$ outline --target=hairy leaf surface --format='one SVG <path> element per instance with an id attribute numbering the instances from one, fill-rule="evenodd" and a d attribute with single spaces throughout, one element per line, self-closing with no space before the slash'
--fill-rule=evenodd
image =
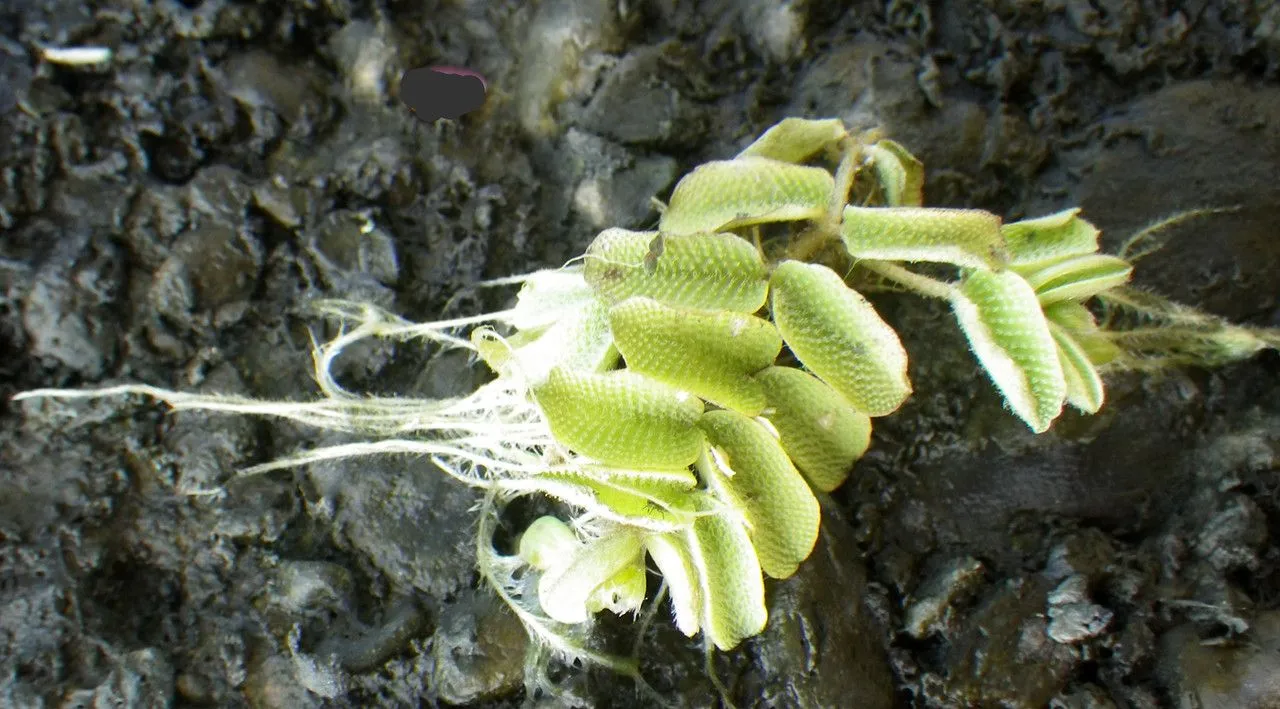
<path id="1" fill-rule="evenodd" d="M 894 330 L 884 322 L 865 298 L 845 284 L 838 274 L 825 266 L 788 260 L 778 265 L 770 281 L 774 321 L 788 347 L 807 368 L 847 399 L 858 410 L 870 416 L 884 416 L 896 410 L 912 391 L 907 375 L 907 354 Z"/>
<path id="2" fill-rule="evenodd" d="M 1121 348 L 1111 341 L 1101 329 L 1096 319 L 1086 306 L 1076 301 L 1063 301 L 1045 307 L 1044 312 L 1047 319 L 1065 330 L 1080 347 L 1094 366 L 1100 367 L 1117 359 L 1122 353 Z"/>
<path id="3" fill-rule="evenodd" d="M 691 465 L 700 454 L 704 441 L 696 423 L 704 409 L 703 402 L 691 394 L 625 370 L 600 374 L 574 371 L 559 367 L 552 370 L 546 381 L 532 391 L 555 438 L 570 449 L 608 465 L 623 468 L 675 469 Z"/>
<path id="4" fill-rule="evenodd" d="M 1099 230 L 1087 221 L 1079 217 L 1080 208 L 1073 208 L 1052 214 L 1005 224 L 1002 231 L 1008 250 L 1011 265 L 1022 267 L 1039 267 L 1061 259 L 1093 253 L 1098 250 Z"/>
<path id="5" fill-rule="evenodd" d="M 684 234 L 721 231 L 754 224 L 819 218 L 826 213 L 834 190 L 834 178 L 831 172 L 823 168 L 798 165 L 762 157 L 748 156 L 731 160 L 710 162 L 696 168 L 678 183 L 660 222 L 660 230 L 667 234 Z"/>
<path id="6" fill-rule="evenodd" d="M 1093 414 L 1099 411 L 1104 402 L 1105 396 L 1104 384 L 1096 368 L 1085 351 L 1078 342 L 1060 326 L 1050 322 L 1051 331 L 1057 345 L 1066 383 L 1066 401 L 1073 407 L 1085 413 Z"/>
<path id="7" fill-rule="evenodd" d="M 1072 257 L 1032 270 L 1020 270 L 1035 290 L 1043 307 L 1067 300 L 1084 300 L 1106 290 L 1122 285 L 1128 281 L 1132 273 L 1132 266 L 1121 258 L 1102 254 L 1089 254 L 1084 256 Z"/>
<path id="8" fill-rule="evenodd" d="M 765 416 L 779 433 L 782 446 L 791 460 L 814 488 L 824 492 L 830 492 L 843 484 L 856 460 L 864 454 L 870 444 L 871 424 L 870 417 L 858 411 L 842 396 L 816 377 L 796 368 L 775 366 L 764 370 L 754 377 L 763 387 L 768 407 Z"/>
<path id="9" fill-rule="evenodd" d="M 705 413 L 699 421 L 712 449 L 701 465 L 709 488 L 743 512 L 764 573 L 775 578 L 788 578 L 810 554 L 816 541 L 820 522 L 819 504 L 804 479 L 791 463 L 781 445 L 758 421 L 733 411 L 717 410 Z"/>
<path id="10" fill-rule="evenodd" d="M 615 305 L 608 313 L 616 344 L 630 370 L 688 391 L 715 404 L 755 416 L 765 407 L 764 392 L 751 375 L 774 363 L 783 345 L 775 326 L 767 320 L 749 314 L 670 307 L 648 298 L 634 297 Z"/>
<path id="11" fill-rule="evenodd" d="M 688 539 L 685 534 L 664 533 L 649 535 L 645 540 L 645 547 L 668 586 L 677 628 L 688 637 L 694 636 L 700 629 L 703 617 L 708 615 L 702 592 L 703 584 L 688 549 Z"/>
<path id="12" fill-rule="evenodd" d="M 906 207 L 868 207 L 846 206 L 840 235 L 847 251 L 856 258 L 867 259 L 948 263 L 966 267 L 994 269 L 1000 267 L 1005 257 L 999 217 L 988 212 L 976 210 Z"/>
<path id="13" fill-rule="evenodd" d="M 645 527 L 648 520 L 675 524 L 684 519 L 690 508 L 688 497 L 697 485 L 697 479 L 690 470 L 636 470 L 613 468 L 605 466 L 585 466 L 577 470 L 551 470 L 536 477 L 543 479 L 553 480 L 576 485 L 593 495 L 597 504 L 607 507 L 611 514 Z"/>
<path id="14" fill-rule="evenodd" d="M 787 118 L 770 128 L 736 157 L 761 157 L 791 163 L 803 163 L 841 139 L 847 133 L 843 123 L 837 119 L 817 119 Z"/>
<path id="15" fill-rule="evenodd" d="M 1014 413 L 1038 433 L 1047 430 L 1062 409 L 1066 394 L 1066 383 L 1056 345 L 1033 289 L 1021 276 L 1011 271 L 971 271 L 953 292 L 952 304 L 955 315 L 976 356 Z"/>
<path id="16" fill-rule="evenodd" d="M 705 233 L 678 235 L 611 229 L 601 232 L 588 248 L 584 268 L 585 278 L 601 300 L 610 306 L 633 296 L 649 297 L 669 305 L 703 309 L 751 313 L 760 309 L 766 301 L 768 275 L 765 265 L 755 246 L 745 239 L 729 233 Z M 651 256 L 657 239 L 661 247 L 659 256 Z"/>
<path id="17" fill-rule="evenodd" d="M 767 619 L 763 578 L 759 560 L 743 522 L 732 515 L 713 514 L 698 517 L 686 535 L 686 547 L 700 587 L 702 627 L 717 648 L 723 651 L 731 650 L 745 639 L 758 634 L 764 629 Z"/>

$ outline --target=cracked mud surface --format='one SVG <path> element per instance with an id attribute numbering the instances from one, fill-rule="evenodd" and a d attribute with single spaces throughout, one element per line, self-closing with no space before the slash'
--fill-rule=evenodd
<path id="1" fill-rule="evenodd" d="M 470 283 L 563 263 L 606 226 L 643 227 L 655 218 L 648 201 L 696 163 L 729 155 L 783 116 L 840 117 L 853 127 L 881 126 L 924 160 L 930 205 L 984 207 L 1011 219 L 1080 204 L 1113 249 L 1142 225 L 1192 207 L 1239 207 L 1170 229 L 1166 247 L 1138 264 L 1138 283 L 1245 323 L 1280 326 L 1280 85 L 1280 6 L 1273 2 L 1000 1 L 946 3 L 548 0 L 538 3 L 190 0 L 154 3 L 17 0 L 0 10 L 0 707 L 555 705 L 522 696 L 523 632 L 474 579 L 472 494 L 420 463 L 384 460 L 233 479 L 233 470 L 323 442 L 314 432 L 282 423 L 165 410 L 145 400 L 15 404 L 8 396 L 25 388 L 133 381 L 190 390 L 296 398 L 310 396 L 309 337 L 331 334 L 300 308 L 316 296 L 366 299 L 421 321 L 504 304 Z M 1038 439 L 1005 413 L 944 312 L 922 301 L 883 297 L 876 303 L 904 336 L 917 395 L 879 427 L 851 482 L 824 502 L 824 538 L 796 578 L 769 586 L 769 630 L 716 663 L 740 707 L 1270 707 L 1279 704 L 1280 360 L 1273 354 L 1223 369 L 1111 380 L 1107 407 L 1097 417 L 1068 416 Z M 339 377 L 353 388 L 443 396 L 473 386 L 477 372 L 416 346 L 368 345 L 348 355 Z M 489 79 L 489 105 L 459 121 L 428 126 L 412 118 L 392 94 L 403 69 L 434 63 L 471 67 Z M 659 622 L 646 639 L 644 674 L 658 690 L 689 707 L 715 703 L 698 647 Z M 629 681 L 592 671 L 579 688 L 598 707 L 646 706 Z M 95 44 L 116 50 L 109 64 L 68 68 L 39 61 L 39 47 Z"/>

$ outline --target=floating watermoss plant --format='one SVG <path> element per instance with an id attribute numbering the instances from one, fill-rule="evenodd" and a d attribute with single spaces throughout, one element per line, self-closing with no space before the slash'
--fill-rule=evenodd
<path id="1" fill-rule="evenodd" d="M 520 618 L 534 641 L 529 683 L 550 689 L 537 664 L 549 655 L 600 663 L 641 680 L 636 656 L 620 657 L 596 649 L 591 622 L 599 612 L 651 615 L 669 595 L 674 625 L 687 636 L 704 635 L 707 649 L 731 650 L 766 627 L 765 578 L 788 578 L 806 561 L 818 537 L 821 510 L 815 494 L 839 487 L 871 442 L 872 419 L 894 413 L 912 393 L 905 347 L 867 298 L 849 285 L 857 274 L 948 303 L 977 360 L 1014 414 L 1036 433 L 1048 430 L 1067 404 L 1091 414 L 1105 403 L 1105 372 L 1230 362 L 1280 343 L 1275 332 L 1239 327 L 1129 286 L 1131 259 L 1099 253 L 1099 232 L 1074 209 L 1009 223 L 986 211 L 923 208 L 923 165 L 897 142 L 850 135 L 839 121 L 790 118 L 773 127 L 736 157 L 699 166 L 677 184 L 656 231 L 605 230 L 572 265 L 502 280 L 521 287 L 512 309 L 452 320 L 416 324 L 361 302 L 324 301 L 317 308 L 347 326 L 342 335 L 316 348 L 313 365 L 323 398 L 302 403 L 183 393 L 139 384 L 98 389 L 29 391 L 17 399 L 146 395 L 176 408 L 277 416 L 324 428 L 362 433 L 365 441 L 311 450 L 242 471 L 256 473 L 333 458 L 400 453 L 419 454 L 463 483 L 486 490 L 476 543 L 480 575 Z M 494 378 L 466 396 L 443 400 L 365 396 L 343 390 L 330 374 L 332 362 L 351 344 L 367 337 L 428 339 L 442 350 L 467 349 L 492 370 Z M 491 541 L 500 509 L 515 496 L 543 494 L 566 503 L 571 515 L 538 518 L 523 532 L 516 555 L 499 555 Z M 664 581 L 648 609 L 647 558 Z"/>

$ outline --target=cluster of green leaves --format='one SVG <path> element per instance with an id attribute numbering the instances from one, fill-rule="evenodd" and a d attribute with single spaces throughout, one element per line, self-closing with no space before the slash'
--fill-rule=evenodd
<path id="1" fill-rule="evenodd" d="M 861 270 L 915 292 L 947 300 L 975 355 L 1013 412 L 1037 433 L 1047 430 L 1066 405 L 1096 413 L 1105 396 L 1099 368 L 1121 356 L 1085 302 L 1128 281 L 1132 268 L 1119 257 L 1099 253 L 1099 231 L 1072 210 L 1007 224 L 989 212 L 922 207 L 923 167 L 904 147 L 890 140 L 856 141 L 837 120 L 787 119 L 732 159 L 705 163 L 679 181 L 655 231 L 605 230 L 589 246 L 581 267 L 555 272 L 562 281 L 532 280 L 521 293 L 521 302 L 545 304 L 550 315 L 506 338 L 485 327 L 472 333 L 478 350 L 500 376 L 523 376 L 554 438 L 579 462 L 549 468 L 525 489 L 552 494 L 610 522 L 585 534 L 553 516 L 541 518 L 524 534 L 518 556 L 540 573 L 536 594 L 545 613 L 560 624 L 584 623 L 601 610 L 637 612 L 646 598 L 645 561 L 651 558 L 670 590 L 676 625 L 690 637 L 702 630 L 717 648 L 729 649 L 762 630 L 767 619 L 763 578 L 788 578 L 811 553 L 817 538 L 821 512 L 814 491 L 828 492 L 841 485 L 870 442 L 871 419 L 895 412 L 912 393 L 906 348 L 866 297 L 848 283 Z M 953 278 L 944 281 L 908 267 L 911 263 L 952 270 Z"/>

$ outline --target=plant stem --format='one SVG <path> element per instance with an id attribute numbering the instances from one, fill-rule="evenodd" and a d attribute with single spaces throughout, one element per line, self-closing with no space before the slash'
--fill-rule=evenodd
<path id="1" fill-rule="evenodd" d="M 869 260 L 857 261 L 857 266 L 865 268 L 887 279 L 905 287 L 921 295 L 946 300 L 950 298 L 954 287 L 944 282 L 913 272 L 903 267 L 886 261 Z"/>

